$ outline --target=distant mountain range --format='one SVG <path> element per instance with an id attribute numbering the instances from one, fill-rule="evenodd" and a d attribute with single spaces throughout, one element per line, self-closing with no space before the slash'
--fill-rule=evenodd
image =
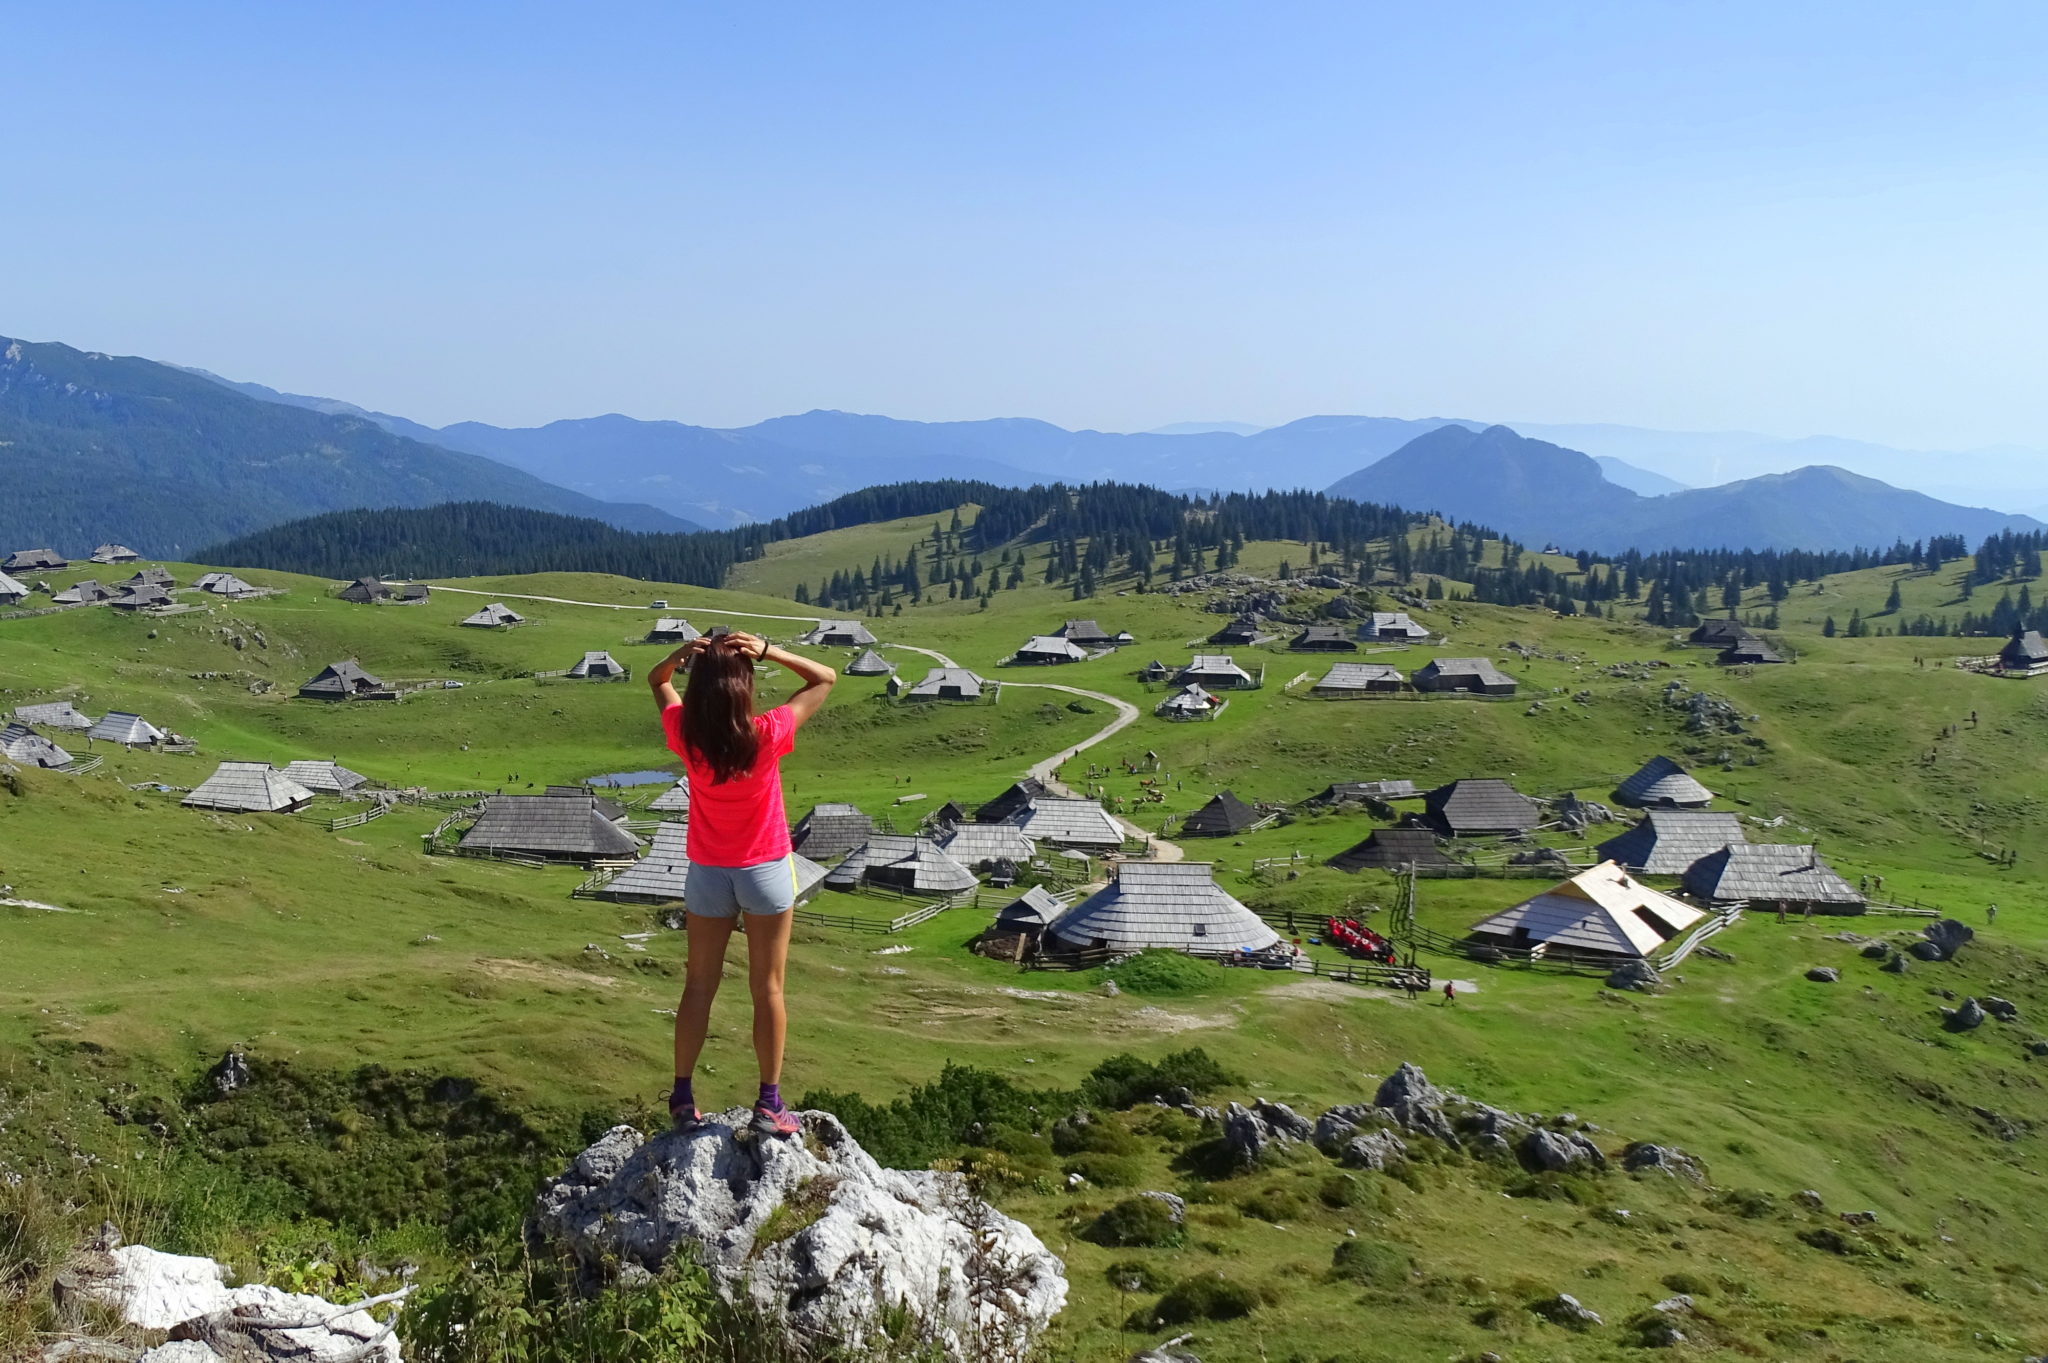
<path id="1" fill-rule="evenodd" d="M 1462 425 L 1449 425 L 1428 433 L 1329 486 L 1331 495 L 1392 504 L 1483 523 L 1529 544 L 1610 552 L 1636 548 L 1701 547 L 1836 549 L 1884 547 L 1937 534 L 1961 534 L 1973 542 L 2004 529 L 2042 530 L 2042 523 L 2021 515 L 1953 505 L 1836 467 L 1818 466 L 1648 497 L 1608 480 L 1598 459 L 1497 425 L 1476 432 Z"/>
<path id="2" fill-rule="evenodd" d="M 609 415 L 517 429 L 466 421 L 438 429 L 335 399 L 294 394 L 140 359 L 111 358 L 58 345 L 0 341 L 0 466 L 16 495 L 0 507 L 0 543 L 120 538 L 160 555 L 326 510 L 484 500 L 593 518 L 623 529 L 665 531 L 763 522 L 868 486 L 950 477 L 1016 487 L 1040 481 L 1123 481 L 1174 490 L 1317 487 L 1482 522 L 1530 542 L 1603 549 L 1691 546 L 1844 548 L 2040 524 L 2026 517 L 1945 502 L 1836 467 L 1781 468 L 1714 487 L 1686 487 L 1675 472 L 1853 445 L 1840 441 L 1775 442 L 1738 433 L 1667 433 L 1617 426 L 1510 428 L 1461 419 L 1316 416 L 1265 429 L 1229 422 L 1186 423 L 1140 434 L 1074 430 L 1027 418 L 931 423 L 821 410 L 727 430 Z M 1876 461 L 1908 453 L 1869 446 L 1860 453 Z M 1567 430 L 1581 444 L 1543 438 Z"/>
<path id="3" fill-rule="evenodd" d="M 362 506 L 420 506 L 456 500 L 487 500 L 589 517 L 637 530 L 689 530 L 689 523 L 653 508 L 607 505 L 486 458 L 408 439 L 360 415 L 306 410 L 251 399 L 172 365 L 77 350 L 65 345 L 0 338 L 0 473 L 9 494 L 0 501 L 0 544 L 9 549 L 45 545 L 76 554 L 104 541 L 121 541 L 154 556 L 172 557 L 205 543 L 315 512 Z"/>

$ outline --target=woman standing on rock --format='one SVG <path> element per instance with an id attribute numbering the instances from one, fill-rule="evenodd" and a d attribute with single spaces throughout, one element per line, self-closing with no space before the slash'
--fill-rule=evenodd
<path id="1" fill-rule="evenodd" d="M 692 1073 L 704 1043 L 730 937 L 742 910 L 747 914 L 749 983 L 753 1006 L 753 1039 L 761 1081 L 752 1124 L 760 1134 L 790 1136 L 800 1127 L 778 1092 L 786 1029 L 783 983 L 797 884 L 779 774 L 779 759 L 793 750 L 795 732 L 823 705 L 837 679 L 834 669 L 774 646 L 749 633 L 710 634 L 680 646 L 647 674 L 669 747 L 685 764 L 690 798 L 685 899 L 688 946 L 685 987 L 678 1007 L 674 1035 L 674 1084 L 668 1107 L 678 1126 L 687 1130 L 702 1121 L 692 1090 Z M 755 662 L 772 661 L 795 673 L 804 683 L 786 704 L 755 714 Z M 680 697 L 671 678 L 680 665 L 689 678 Z"/>

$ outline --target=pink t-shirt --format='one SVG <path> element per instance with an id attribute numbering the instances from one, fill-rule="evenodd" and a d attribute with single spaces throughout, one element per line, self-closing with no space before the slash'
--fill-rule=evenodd
<path id="1" fill-rule="evenodd" d="M 686 764 L 690 801 L 686 850 L 691 861 L 727 868 L 753 866 L 789 855 L 792 847 L 779 776 L 779 758 L 793 751 L 796 722 L 787 704 L 753 718 L 760 745 L 754 767 L 745 775 L 723 782 L 687 748 L 682 736 L 682 705 L 665 707 L 661 719 L 668 747 Z"/>

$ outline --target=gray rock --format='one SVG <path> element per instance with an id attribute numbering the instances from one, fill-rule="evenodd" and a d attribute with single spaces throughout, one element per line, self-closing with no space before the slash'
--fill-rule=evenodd
<path id="1" fill-rule="evenodd" d="M 2020 1019 L 2018 1009 L 2012 1002 L 1995 996 L 1986 996 L 1979 1001 L 1983 1010 L 1992 1017 L 2002 1022 L 2016 1022 Z"/>
<path id="2" fill-rule="evenodd" d="M 1340 1161 L 1349 1166 L 1381 1171 L 1408 1158 L 1407 1146 L 1392 1131 L 1376 1130 L 1353 1137 L 1344 1143 L 1339 1153 Z"/>
<path id="3" fill-rule="evenodd" d="M 1695 1308 L 1694 1298 L 1688 1294 L 1679 1294 L 1654 1304 L 1650 1309 L 1655 1312 L 1666 1314 L 1684 1314 L 1693 1312 Z"/>
<path id="4" fill-rule="evenodd" d="M 1261 1099 L 1248 1109 L 1235 1102 L 1228 1105 L 1222 1117 L 1222 1137 L 1246 1166 L 1255 1165 L 1281 1148 L 1313 1139 L 1315 1125 L 1286 1105 Z"/>
<path id="5" fill-rule="evenodd" d="M 217 1092 L 224 1096 L 233 1093 L 253 1083 L 253 1077 L 245 1057 L 238 1052 L 230 1050 L 208 1071 L 208 1078 Z"/>
<path id="6" fill-rule="evenodd" d="M 1955 1032 L 1971 1030 L 1981 1026 L 1986 1019 L 1985 1010 L 1974 997 L 1967 997 L 1956 1009 L 1941 1009 L 1946 1029 Z"/>
<path id="7" fill-rule="evenodd" d="M 1442 1108 L 1450 1096 L 1430 1082 L 1422 1069 L 1405 1061 L 1395 1072 L 1381 1082 L 1374 1099 L 1374 1106 L 1387 1112 L 1402 1129 L 1413 1133 L 1433 1136 L 1448 1142 L 1455 1142 L 1455 1133 Z"/>
<path id="8" fill-rule="evenodd" d="M 1621 1166 L 1629 1173 L 1656 1172 L 1698 1183 L 1705 1182 L 1705 1171 L 1699 1159 L 1678 1148 L 1637 1141 L 1624 1148 Z"/>
<path id="9" fill-rule="evenodd" d="M 1643 992 L 1654 992 L 1663 986 L 1662 978 L 1651 964 L 1644 959 L 1625 963 L 1607 976 L 1605 982 L 1607 987 L 1619 990 L 1633 990 Z"/>
<path id="10" fill-rule="evenodd" d="M 1671 1348 L 1688 1342 L 1688 1336 L 1676 1325 L 1667 1319 L 1650 1323 L 1642 1329 L 1641 1336 L 1644 1346 L 1652 1348 Z"/>
<path id="11" fill-rule="evenodd" d="M 1935 942 L 1923 939 L 1910 944 L 1907 949 L 1913 956 L 1923 961 L 1936 962 L 1948 959 L 1943 947 Z"/>
<path id="12" fill-rule="evenodd" d="M 1185 1223 L 1185 1200 L 1178 1195 L 1163 1191 L 1153 1190 L 1139 1193 L 1140 1197 L 1158 1201 L 1167 1207 L 1172 1222 L 1177 1226 Z"/>
<path id="13" fill-rule="evenodd" d="M 1824 1201 L 1822 1197 L 1817 1191 L 1808 1189 L 1795 1194 L 1793 1200 L 1812 1210 L 1821 1210 L 1824 1206 Z"/>
<path id="14" fill-rule="evenodd" d="M 1131 1354 L 1127 1363 L 1202 1363 L 1196 1355 L 1181 1346 L 1183 1337 Z"/>
<path id="15" fill-rule="evenodd" d="M 2048 1040 L 2037 1040 L 2028 1043 L 2026 1048 L 2029 1055 L 2039 1057 L 2048 1056 Z"/>
<path id="16" fill-rule="evenodd" d="M 1526 1166 L 1535 1171 L 1562 1172 L 1580 1169 L 1600 1169 L 1606 1166 L 1605 1156 L 1593 1142 L 1576 1132 L 1556 1132 L 1539 1128 L 1530 1130 L 1520 1142 L 1517 1152 Z"/>
<path id="17" fill-rule="evenodd" d="M 745 1132 L 750 1113 L 734 1109 L 689 1132 L 669 1131 L 644 1142 L 632 1128 L 614 1128 L 540 1191 L 528 1221 L 528 1239 L 566 1251 L 595 1285 L 629 1262 L 653 1273 L 679 1252 L 701 1260 L 720 1292 L 785 1319 L 791 1331 L 863 1348 L 880 1326 L 884 1310 L 903 1309 L 924 1341 L 949 1359 L 1023 1355 L 1066 1301 L 1064 1268 L 1027 1227 L 971 1195 L 959 1175 L 882 1169 L 828 1112 L 806 1112 L 801 1140 L 755 1139 Z"/>
<path id="18" fill-rule="evenodd" d="M 1945 918 L 1926 926 L 1923 930 L 1926 940 L 1936 946 L 1941 954 L 1934 959 L 1953 960 L 1960 948 L 1974 939 L 1974 929 L 1952 918 Z"/>
<path id="19" fill-rule="evenodd" d="M 1860 954 L 1866 958 L 1882 960 L 1892 956 L 1892 948 L 1890 944 L 1881 940 L 1873 940 L 1865 943 L 1861 949 Z"/>
<path id="20" fill-rule="evenodd" d="M 1566 1293 L 1560 1293 L 1555 1296 L 1533 1304 L 1530 1308 L 1534 1313 L 1557 1324 L 1576 1329 L 1582 1329 L 1604 1324 L 1602 1316 L 1586 1307 L 1573 1296 Z"/>
<path id="21" fill-rule="evenodd" d="M 1846 1224 L 1853 1226 L 1868 1226 L 1877 1224 L 1879 1216 L 1873 1211 L 1847 1211 L 1840 1213 L 1840 1219 Z"/>
<path id="22" fill-rule="evenodd" d="M 1831 983 L 1840 981 L 1840 971 L 1834 967 L 1818 966 L 1809 969 L 1804 976 L 1810 981 Z"/>
<path id="23" fill-rule="evenodd" d="M 1890 957 L 1880 969 L 1884 972 L 1902 975 L 1908 972 L 1911 958 L 1904 953 L 1898 953 Z"/>

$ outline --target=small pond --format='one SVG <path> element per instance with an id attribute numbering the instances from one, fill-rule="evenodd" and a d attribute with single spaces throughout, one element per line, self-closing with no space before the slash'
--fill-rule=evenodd
<path id="1" fill-rule="evenodd" d="M 679 779 L 676 773 L 662 770 L 643 770 L 602 774 L 583 779 L 583 784 L 602 787 L 626 787 L 656 784 L 672 784 Z"/>

